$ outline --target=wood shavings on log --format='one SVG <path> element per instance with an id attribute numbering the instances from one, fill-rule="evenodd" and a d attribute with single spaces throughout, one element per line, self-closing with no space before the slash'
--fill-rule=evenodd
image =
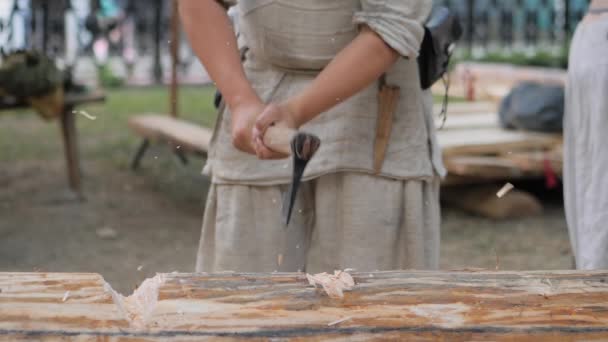
<path id="1" fill-rule="evenodd" d="M 70 294 L 70 291 L 66 291 L 62 299 L 62 302 L 67 302 L 65 301 L 69 298 Z"/>
<path id="2" fill-rule="evenodd" d="M 335 299 L 342 298 L 344 297 L 343 290 L 350 290 L 355 286 L 354 280 L 351 275 L 347 272 L 341 271 L 334 271 L 333 275 L 326 273 L 326 272 L 313 275 L 307 274 L 306 275 L 310 285 L 317 287 L 317 285 L 321 285 L 328 296 Z"/>
<path id="3" fill-rule="evenodd" d="M 114 301 L 125 318 L 130 322 L 132 327 L 138 329 L 145 328 L 152 313 L 158 302 L 158 296 L 160 287 L 165 283 L 165 276 L 158 273 L 155 277 L 147 279 L 134 291 L 132 295 L 125 297 L 115 291 L 106 283 L 105 290 L 111 294 Z"/>
<path id="4" fill-rule="evenodd" d="M 507 193 L 513 189 L 514 189 L 514 187 L 511 183 L 507 183 L 497 192 L 496 196 L 499 198 L 500 198 L 504 197 Z"/>
<path id="5" fill-rule="evenodd" d="M 328 323 L 328 326 L 332 326 L 337 325 L 344 322 L 349 320 L 353 318 L 349 316 L 350 317 L 345 317 L 341 319 Z"/>

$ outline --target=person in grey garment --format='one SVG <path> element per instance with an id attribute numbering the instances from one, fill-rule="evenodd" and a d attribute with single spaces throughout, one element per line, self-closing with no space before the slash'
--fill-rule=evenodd
<path id="1" fill-rule="evenodd" d="M 593 0 L 590 6 L 589 12 L 577 28 L 571 45 L 566 96 L 566 110 L 564 122 L 564 195 L 567 220 L 571 243 L 578 269 L 608 269 L 608 96 L 608 0 Z"/>
<path id="2" fill-rule="evenodd" d="M 421 269 L 438 269 L 440 229 L 439 182 L 445 173 L 435 135 L 431 94 L 421 89 L 416 59 L 424 33 L 423 24 L 431 12 L 432 1 L 339 0 L 333 1 L 285 0 L 238 0 L 238 42 L 221 3 L 207 0 L 180 0 L 180 11 L 183 24 L 193 48 L 222 94 L 226 105 L 217 121 L 208 160 L 203 172 L 212 178 L 206 204 L 196 270 L 210 272 L 231 270 L 252 272 L 297 271 L 318 272 L 349 268 L 365 271 L 414 268 Z M 290 182 L 291 164 L 263 145 L 264 130 L 272 123 L 310 132 L 320 137 L 322 146 L 306 169 L 289 227 L 285 228 L 280 216 L 281 194 Z M 380 79 L 401 89 L 393 120 L 386 154 L 380 170 L 374 167 L 374 146 L 378 113 L 378 92 Z M 240 52 L 247 50 L 242 64 Z"/>

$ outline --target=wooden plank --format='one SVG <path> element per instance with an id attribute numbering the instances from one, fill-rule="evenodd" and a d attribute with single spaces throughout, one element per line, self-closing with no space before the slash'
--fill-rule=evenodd
<path id="1" fill-rule="evenodd" d="M 443 151 L 444 157 L 457 155 L 478 154 L 505 154 L 523 150 L 546 150 L 554 148 L 561 143 L 561 136 L 556 134 L 550 134 L 503 130 L 499 128 L 488 128 L 484 129 L 454 130 L 442 130 L 438 131 L 437 135 L 439 143 Z"/>
<path id="2" fill-rule="evenodd" d="M 548 168 L 556 175 L 561 175 L 563 168 L 563 158 L 561 145 L 557 145 L 553 150 L 547 151 L 534 151 L 528 152 L 524 151 L 512 152 L 495 156 L 481 156 L 477 155 L 467 156 L 452 156 L 444 158 L 444 163 L 450 175 L 471 178 L 476 178 L 483 181 L 492 180 L 502 180 L 545 177 Z"/>
<path id="3" fill-rule="evenodd" d="M 519 152 L 502 155 L 501 158 L 508 160 L 521 170 L 525 172 L 544 172 L 547 164 L 554 173 L 558 175 L 561 175 L 563 171 L 563 154 L 562 145 L 560 144 L 553 149 L 553 150 L 545 152 L 539 151 L 523 152 Z"/>
<path id="4" fill-rule="evenodd" d="M 450 96 L 462 97 L 466 97 L 469 85 L 466 75 L 472 76 L 474 80 L 472 83 L 473 89 L 474 99 L 487 101 L 500 102 L 510 91 L 514 86 L 521 82 L 528 81 L 545 84 L 565 85 L 567 77 L 566 70 L 553 68 L 534 67 L 495 63 L 486 63 L 467 62 L 458 64 L 450 76 L 451 81 L 450 88 Z M 442 85 L 438 82 L 433 88 L 433 93 L 442 95 L 444 91 Z"/>
<path id="5" fill-rule="evenodd" d="M 131 306 L 105 286 L 101 276 L 90 274 L 0 273 L 0 340 L 57 340 L 62 339 L 132 341 L 189 341 L 224 338 L 229 340 L 250 338 L 261 340 L 275 339 L 324 340 L 376 339 L 459 340 L 492 340 L 501 339 L 538 341 L 598 339 L 608 337 L 608 271 L 501 272 L 477 271 L 432 272 L 396 272 L 354 273 L 356 286 L 341 299 L 330 299 L 324 292 L 309 285 L 304 274 L 163 274 L 145 282 L 134 297 L 129 298 Z M 349 318 L 338 324 L 329 323 Z"/>
<path id="6" fill-rule="evenodd" d="M 499 127 L 498 117 L 496 113 L 485 112 L 483 113 L 464 114 L 456 115 L 452 115 L 448 114 L 442 128 L 442 121 L 439 117 L 435 119 L 436 127 L 442 130 L 472 129 L 487 128 L 495 128 Z"/>
<path id="7" fill-rule="evenodd" d="M 66 106 L 71 106 L 73 107 L 85 104 L 96 103 L 100 103 L 105 101 L 106 97 L 105 92 L 98 90 L 93 91 L 85 93 L 66 93 L 65 98 L 65 102 Z"/>
<path id="8" fill-rule="evenodd" d="M 85 104 L 96 103 L 104 102 L 106 98 L 105 93 L 97 89 L 96 91 L 84 93 L 66 93 L 64 98 L 65 106 L 70 107 L 68 106 L 74 107 Z M 0 110 L 2 111 L 6 110 L 23 109 L 30 108 L 30 106 L 25 100 L 21 99 L 17 99 L 9 97 L 4 96 L 0 98 Z"/>
<path id="9" fill-rule="evenodd" d="M 160 114 L 145 114 L 133 117 L 129 121 L 130 128 L 138 134 L 146 138 L 157 141 L 166 141 L 185 152 L 193 152 L 202 154 L 206 154 L 209 149 L 213 132 L 209 129 L 183 120 L 175 119 L 169 116 Z"/>
<path id="10" fill-rule="evenodd" d="M 529 81 L 546 84 L 551 84 L 564 85 L 567 79 L 567 74 L 566 70 L 556 68 L 520 66 L 498 63 L 487 63 L 465 62 L 457 65 L 452 75 L 452 79 L 456 82 L 463 79 L 464 75 L 467 71 L 471 73 L 477 82 L 484 84 L 490 84 L 513 85 L 520 82 Z"/>
<path id="11" fill-rule="evenodd" d="M 498 105 L 496 103 L 488 101 L 462 102 L 456 102 L 450 101 L 448 105 L 448 117 L 452 115 L 468 114 L 489 113 L 496 113 L 498 109 Z M 442 106 L 440 102 L 434 105 L 433 113 L 440 113 Z"/>
<path id="12" fill-rule="evenodd" d="M 529 170 L 525 171 L 520 168 L 511 160 L 490 156 L 452 156 L 454 157 L 445 158 L 444 162 L 445 166 L 449 173 L 457 176 L 476 177 L 487 180 L 506 179 L 521 178 L 527 176 L 537 176 L 542 175 L 542 169 L 538 170 Z"/>

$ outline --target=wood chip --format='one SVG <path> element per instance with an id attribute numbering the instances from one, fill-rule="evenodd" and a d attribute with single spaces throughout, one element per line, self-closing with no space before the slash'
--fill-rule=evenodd
<path id="1" fill-rule="evenodd" d="M 71 113 L 78 114 L 79 114 L 85 117 L 90 120 L 96 120 L 96 117 L 90 114 L 85 111 L 81 110 L 75 110 Z"/>
<path id="2" fill-rule="evenodd" d="M 342 271 L 335 271 L 333 275 L 326 273 L 315 274 L 315 275 L 306 274 L 307 279 L 312 286 L 317 287 L 317 285 L 321 285 L 326 293 L 330 298 L 344 298 L 343 291 L 346 290 L 351 290 L 354 285 L 355 285 L 354 280 L 350 274 L 346 272 Z"/>
<path id="3" fill-rule="evenodd" d="M 96 233 L 99 238 L 106 239 L 115 239 L 118 235 L 117 231 L 114 229 L 110 227 L 104 227 L 97 230 L 96 229 Z"/>
<path id="4" fill-rule="evenodd" d="M 515 187 L 510 183 L 506 183 L 497 193 L 496 195 L 498 198 L 502 198 L 503 197 L 510 191 Z"/>
<path id="5" fill-rule="evenodd" d="M 70 291 L 66 291 L 62 299 L 62 302 L 64 302 L 68 299 L 70 295 Z"/>
<path id="6" fill-rule="evenodd" d="M 330 323 L 328 323 L 328 326 L 332 326 L 342 323 L 351 319 L 353 318 L 349 316 L 350 317 L 345 317 L 341 319 L 334 321 Z"/>
<path id="7" fill-rule="evenodd" d="M 281 266 L 283 262 L 283 256 L 282 254 L 278 254 L 277 257 L 277 262 L 279 266 Z"/>

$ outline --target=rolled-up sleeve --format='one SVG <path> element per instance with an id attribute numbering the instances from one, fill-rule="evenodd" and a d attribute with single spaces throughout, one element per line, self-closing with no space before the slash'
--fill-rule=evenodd
<path id="1" fill-rule="evenodd" d="M 380 36 L 385 42 L 399 53 L 405 57 L 414 58 L 418 56 L 419 50 L 424 34 L 424 30 L 423 25 L 430 13 L 432 8 L 432 0 L 413 0 L 409 1 L 401 0 L 361 0 L 361 11 L 356 12 L 353 19 L 356 24 L 364 24 L 368 26 Z"/>

